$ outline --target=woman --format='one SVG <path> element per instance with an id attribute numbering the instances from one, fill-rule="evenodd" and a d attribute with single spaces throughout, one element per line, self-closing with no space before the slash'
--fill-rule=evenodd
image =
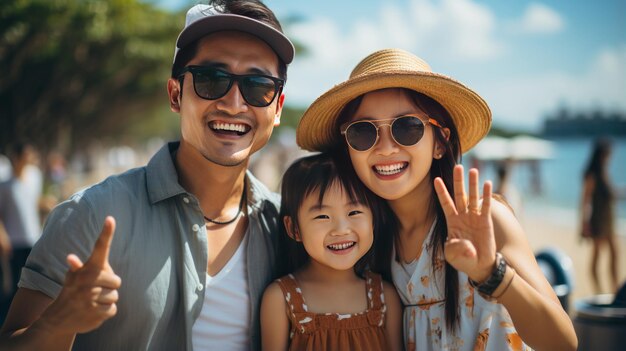
<path id="1" fill-rule="evenodd" d="M 408 350 L 456 349 L 461 350 L 515 350 L 522 349 L 576 350 L 577 339 L 571 322 L 537 264 L 520 225 L 508 207 L 500 202 L 491 200 L 491 182 L 485 183 L 481 200 L 477 170 L 469 171 L 469 194 L 465 192 L 462 166 L 458 165 L 461 156 L 487 134 L 491 123 L 491 114 L 487 105 L 479 95 L 455 80 L 433 72 L 425 61 L 405 51 L 390 49 L 372 53 L 358 64 L 347 81 L 336 86 L 318 98 L 303 115 L 297 130 L 297 143 L 306 150 L 335 152 L 341 164 L 351 165 L 366 186 L 388 202 L 397 219 L 399 231 L 393 233 L 392 252 L 389 259 L 391 275 L 405 306 L 404 317 L 405 344 Z M 378 254 L 385 250 L 379 246 Z"/>
<path id="2" fill-rule="evenodd" d="M 599 139 L 595 142 L 592 154 L 584 173 L 583 191 L 581 204 L 582 220 L 582 237 L 591 238 L 593 243 L 593 251 L 591 265 L 591 273 L 596 293 L 601 293 L 601 286 L 597 270 L 599 254 L 602 246 L 607 246 L 610 254 L 611 292 L 616 292 L 618 288 L 618 262 L 617 246 L 615 242 L 614 219 L 614 208 L 615 196 L 607 174 L 607 166 L 611 150 L 611 144 L 606 140 Z"/>

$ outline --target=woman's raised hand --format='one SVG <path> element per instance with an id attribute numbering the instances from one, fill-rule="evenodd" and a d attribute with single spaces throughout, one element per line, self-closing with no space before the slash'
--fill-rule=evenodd
<path id="1" fill-rule="evenodd" d="M 443 209 L 447 223 L 448 237 L 444 249 L 445 259 L 456 269 L 467 274 L 470 279 L 479 282 L 483 282 L 489 277 L 493 270 L 496 258 L 496 247 L 493 224 L 491 214 L 492 184 L 488 181 L 484 182 L 482 204 L 479 193 L 479 173 L 477 169 L 469 169 L 469 199 L 466 194 L 464 184 L 463 166 L 457 165 L 454 170 L 454 201 L 441 178 L 436 178 L 434 184 L 436 192 Z"/>

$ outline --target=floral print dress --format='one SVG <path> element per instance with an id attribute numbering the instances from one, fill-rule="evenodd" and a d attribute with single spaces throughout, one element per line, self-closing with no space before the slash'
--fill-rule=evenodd
<path id="1" fill-rule="evenodd" d="M 442 253 L 437 259 L 433 272 L 431 249 L 428 244 L 436 222 L 431 227 L 423 246 L 421 254 L 417 260 L 407 264 L 392 259 L 391 267 L 393 280 L 404 305 L 403 322 L 406 351 L 453 350 L 465 351 L 482 350 L 492 351 L 511 350 L 531 350 L 522 341 L 515 329 L 508 313 L 503 305 L 485 299 L 470 285 L 466 274 L 458 271 L 459 285 L 459 299 L 460 303 L 459 328 L 455 331 L 448 330 L 445 323 L 444 284 L 445 261 Z M 392 257 L 396 258 L 395 251 Z"/>

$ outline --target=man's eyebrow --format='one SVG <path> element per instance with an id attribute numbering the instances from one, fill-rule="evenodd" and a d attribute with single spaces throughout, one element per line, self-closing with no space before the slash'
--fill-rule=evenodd
<path id="1" fill-rule="evenodd" d="M 229 68 L 228 70 L 228 65 L 224 63 L 206 60 L 199 63 L 200 67 L 201 66 L 209 67 L 221 69 L 230 73 Z M 246 74 L 258 74 L 270 76 L 274 75 L 270 72 L 261 68 L 256 67 L 252 67 L 247 70 Z"/>
<path id="2" fill-rule="evenodd" d="M 275 76 L 275 75 L 268 71 L 260 68 L 251 68 L 247 71 L 250 73 L 265 75 L 270 76 Z"/>

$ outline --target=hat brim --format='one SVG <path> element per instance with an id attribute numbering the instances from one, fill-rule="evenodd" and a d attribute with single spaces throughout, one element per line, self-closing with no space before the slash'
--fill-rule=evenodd
<path id="1" fill-rule="evenodd" d="M 180 34 L 177 40 L 176 45 L 177 49 L 183 48 L 202 37 L 215 32 L 230 30 L 244 32 L 253 35 L 266 42 L 277 54 L 285 64 L 291 63 L 293 59 L 295 51 L 294 46 L 284 34 L 268 25 L 248 17 L 231 14 L 220 14 L 202 18 L 194 22 L 185 28 Z"/>
<path id="2" fill-rule="evenodd" d="M 444 75 L 426 72 L 404 71 L 392 71 L 390 72 L 378 72 L 359 76 L 337 85 L 322 95 L 306 110 L 299 123 L 296 135 L 297 144 L 303 149 L 311 151 L 327 151 L 339 142 L 340 134 L 338 130 L 334 130 L 339 114 L 346 104 L 365 93 L 388 88 L 404 88 L 416 91 L 431 97 L 442 105 L 449 113 L 452 118 L 459 133 L 461 148 L 463 153 L 475 146 L 489 131 L 491 124 L 491 112 L 486 102 L 476 93 L 461 83 Z"/>

